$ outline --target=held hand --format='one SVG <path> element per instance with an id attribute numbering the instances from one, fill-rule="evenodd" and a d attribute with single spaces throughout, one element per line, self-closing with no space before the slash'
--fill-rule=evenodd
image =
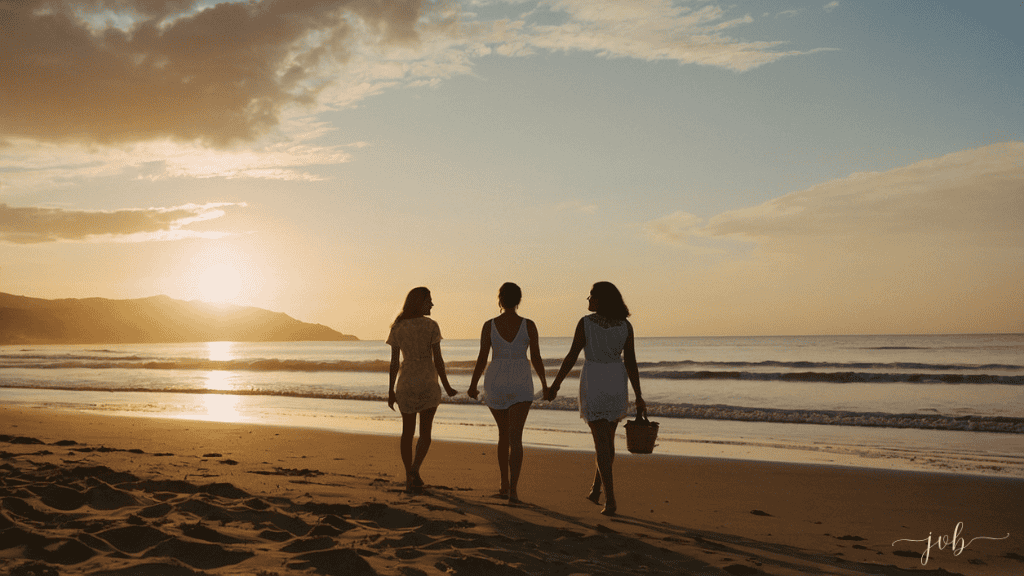
<path id="1" fill-rule="evenodd" d="M 446 387 L 445 385 L 445 390 L 449 397 L 451 397 L 457 395 L 458 393 L 456 390 L 449 385 L 447 385 Z"/>
<path id="2" fill-rule="evenodd" d="M 474 386 L 471 386 L 467 391 L 467 396 L 475 400 L 476 399 L 478 398 L 479 392 L 478 388 Z"/>
<path id="3" fill-rule="evenodd" d="M 388 405 L 391 410 L 394 411 L 394 407 L 397 401 L 397 398 L 394 390 L 389 390 Z"/>
<path id="4" fill-rule="evenodd" d="M 558 391 L 558 387 L 551 387 L 547 389 L 546 398 L 550 402 L 555 400 L 557 396 Z"/>

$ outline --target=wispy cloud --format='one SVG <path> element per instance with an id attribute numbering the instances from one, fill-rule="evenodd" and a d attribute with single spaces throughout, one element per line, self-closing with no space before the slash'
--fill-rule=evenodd
<path id="1" fill-rule="evenodd" d="M 231 203 L 208 203 L 203 205 L 193 204 L 164 208 L 129 209 L 108 211 L 70 210 L 46 207 L 13 207 L 0 203 L 0 241 L 17 244 L 31 244 L 64 241 L 78 241 L 135 242 L 192 238 L 220 238 L 230 234 L 225 232 L 185 230 L 185 226 L 225 216 L 225 207 L 246 205 Z"/>
<path id="2" fill-rule="evenodd" d="M 193 0 L 126 0 L 115 3 L 80 3 L 28 0 L 0 3 L 0 74 L 4 79 L 0 108 L 19 112 L 0 116 L 0 140 L 15 139 L 113 144 L 167 139 L 223 148 L 234 142 L 253 142 L 279 126 L 283 113 L 295 106 L 336 108 L 346 106 L 396 85 L 426 85 L 472 70 L 472 59 L 487 54 L 522 55 L 543 51 L 582 51 L 604 56 L 696 63 L 743 71 L 807 51 L 778 50 L 786 41 L 740 41 L 724 33 L 752 22 L 750 15 L 729 16 L 720 6 L 686 7 L 664 0 L 559 0 L 514 6 L 528 11 L 518 20 L 483 21 L 453 2 L 332 0 L 225 2 L 214 5 Z"/>
<path id="3" fill-rule="evenodd" d="M 182 178 L 266 179 L 300 181 L 314 181 L 322 179 L 313 168 L 347 162 L 353 157 L 349 150 L 367 147 L 367 142 L 357 142 L 347 145 L 315 145 L 313 141 L 336 129 L 308 117 L 286 118 L 281 123 L 291 133 L 287 138 L 245 146 L 234 146 L 224 150 L 206 148 L 169 140 L 152 141 L 109 147 L 34 141 L 23 139 L 13 140 L 4 153 L 3 163 L 0 167 L 0 192 L 8 194 L 45 188 L 61 189 L 86 179 L 124 175 L 151 180 Z"/>
<path id="4" fill-rule="evenodd" d="M 677 211 L 644 224 L 643 228 L 650 239 L 681 245 L 689 245 L 692 239 L 706 236 L 702 229 L 703 219 L 692 214 L 681 211 Z"/>
<path id="5" fill-rule="evenodd" d="M 706 5 L 697 9 L 677 5 L 667 0 L 644 2 L 637 0 L 559 0 L 540 4 L 529 20 L 493 22 L 487 42 L 498 54 L 525 55 L 541 50 L 590 52 L 602 57 L 626 57 L 647 60 L 673 60 L 683 64 L 699 64 L 719 67 L 736 71 L 746 71 L 786 57 L 810 53 L 815 51 L 779 50 L 786 40 L 743 42 L 724 33 L 754 22 L 750 14 L 730 17 L 724 8 L 714 5 Z M 540 23 L 539 14 L 549 21 L 553 15 L 567 21 L 556 25 Z"/>
<path id="6" fill-rule="evenodd" d="M 816 51 L 781 50 L 785 40 L 741 41 L 726 34 L 752 23 L 752 17 L 709 4 L 694 8 L 664 0 L 539 0 L 464 3 L 405 0 L 366 2 L 359 0 L 223 2 L 215 5 L 200 0 L 133 0 L 81 3 L 30 0 L 0 3 L 0 110 L 17 110 L 18 114 L 0 114 L 0 147 L 5 155 L 0 170 L 0 194 L 69 186 L 83 180 L 131 173 L 141 178 L 240 178 L 309 181 L 322 179 L 315 168 L 350 161 L 352 147 L 323 144 L 324 136 L 337 129 L 318 118 L 320 112 L 343 109 L 397 87 L 432 86 L 455 76 L 473 73 L 475 60 L 487 55 L 523 56 L 545 52 L 585 52 L 601 57 L 675 61 L 743 72 L 783 58 Z M 477 4 L 516 12 L 513 18 L 483 19 L 471 9 Z"/>
<path id="7" fill-rule="evenodd" d="M 721 248 L 721 255 L 703 262 L 698 290 L 689 292 L 698 310 L 694 322 L 708 322 L 729 333 L 957 333 L 970 330 L 1019 331 L 1024 314 L 1022 248 L 1024 244 L 1024 142 L 1010 142 L 957 152 L 884 172 L 856 174 L 782 196 L 757 206 L 726 212 L 704 220 L 679 212 L 648 222 L 644 228 L 651 241 L 679 246 L 684 260 L 701 247 Z M 686 266 L 680 266 L 678 282 L 687 283 Z M 674 268 L 669 264 L 664 272 L 668 277 Z"/>
<path id="8" fill-rule="evenodd" d="M 798 245 L 815 245 L 826 239 L 830 242 L 847 242 L 851 246 L 919 244 L 926 238 L 944 238 L 957 250 L 974 249 L 980 246 L 1010 246 L 1024 242 L 1024 203 L 1020 200 L 1024 185 L 1024 142 L 1007 142 L 954 153 L 884 172 L 856 174 L 785 195 L 760 205 L 718 214 L 705 222 L 693 215 L 677 212 L 647 223 L 644 228 L 650 238 L 686 247 L 696 239 L 738 239 L 758 242 L 766 246 L 789 249 Z"/>
<path id="9" fill-rule="evenodd" d="M 577 200 L 560 203 L 555 207 L 556 211 L 567 211 L 580 212 L 590 214 L 596 213 L 598 206 L 593 203 L 587 203 Z"/>
<path id="10" fill-rule="evenodd" d="M 823 10 L 827 12 L 830 12 L 834 10 L 839 6 L 839 2 L 834 0 L 828 3 L 823 6 Z"/>

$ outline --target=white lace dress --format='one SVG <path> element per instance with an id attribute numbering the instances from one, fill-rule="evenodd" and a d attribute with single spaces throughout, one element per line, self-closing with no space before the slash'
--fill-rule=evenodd
<path id="1" fill-rule="evenodd" d="M 584 348 L 585 360 L 580 379 L 579 401 L 581 418 L 588 422 L 599 420 L 618 421 L 626 417 L 628 404 L 627 375 L 621 355 L 629 333 L 628 321 L 612 321 L 593 313 L 583 319 L 586 343 Z"/>
<path id="2" fill-rule="evenodd" d="M 521 402 L 532 402 L 534 395 L 531 367 L 526 354 L 530 341 L 525 317 L 521 323 L 517 333 L 511 342 L 504 339 L 496 328 L 494 320 L 491 321 L 491 342 L 492 358 L 484 375 L 484 402 L 492 409 L 503 410 Z"/>
<path id="3" fill-rule="evenodd" d="M 402 361 L 395 388 L 396 399 L 401 412 L 409 414 L 422 412 L 438 406 L 441 399 L 441 391 L 432 354 L 433 344 L 440 342 L 442 338 L 438 324 L 430 318 L 420 317 L 400 321 L 394 325 L 386 342 L 392 346 L 397 346 L 401 351 Z"/>

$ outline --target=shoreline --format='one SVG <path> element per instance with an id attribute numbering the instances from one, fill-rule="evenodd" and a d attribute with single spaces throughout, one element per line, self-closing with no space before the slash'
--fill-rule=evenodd
<path id="1" fill-rule="evenodd" d="M 793 464 L 687 456 L 633 455 L 619 447 L 615 469 L 620 515 L 607 519 L 584 497 L 593 477 L 593 453 L 527 446 L 520 495 L 527 504 L 515 507 L 493 497 L 498 485 L 493 443 L 434 441 L 422 472 L 429 487 L 423 495 L 406 495 L 396 437 L 263 425 L 72 413 L 59 410 L 2 406 L 0 417 L 0 477 L 102 466 L 169 486 L 231 486 L 311 525 L 323 520 L 322 506 L 342 505 L 366 512 L 368 506 L 386 507 L 392 517 L 423 518 L 419 528 L 369 520 L 353 512 L 344 520 L 358 528 L 326 537 L 294 534 L 283 544 L 254 537 L 237 520 L 219 524 L 196 516 L 196 500 L 227 497 L 206 492 L 168 496 L 169 516 L 142 521 L 177 544 L 134 552 L 102 551 L 94 540 L 23 520 L 5 499 L 3 513 L 17 529 L 75 541 L 95 554 L 82 562 L 60 565 L 60 574 L 115 574 L 119 570 L 157 561 L 206 574 L 269 573 L 296 574 L 308 555 L 355 548 L 377 574 L 439 574 L 443 565 L 458 573 L 473 573 L 470 567 L 509 573 L 546 573 L 555 562 L 569 573 L 610 573 L 645 566 L 649 573 L 752 574 L 926 574 L 1003 575 L 1024 570 L 1022 479 L 843 467 L 829 464 Z M 205 541 L 176 531 L 200 524 L 240 541 L 223 545 L 209 567 L 189 565 L 190 557 L 174 551 Z M 106 511 L 86 506 L 64 514 L 82 514 L 108 526 L 130 527 L 154 494 L 108 482 L 140 504 Z M 958 554 L 932 547 L 927 564 L 922 566 L 924 543 L 903 541 L 953 534 L 959 522 L 966 547 Z M 31 544 L 0 550 L 0 567 L 10 570 L 29 561 Z M 42 497 L 7 485 L 5 490 L 38 511 L 50 513 Z M 331 547 L 311 552 L 315 538 Z M 11 443 L 18 437 L 34 439 L 42 444 Z"/>
<path id="2" fill-rule="evenodd" d="M 742 460 L 817 464 L 885 470 L 903 470 L 1024 479 L 1024 435 L 1006 433 L 837 426 L 832 424 L 753 422 L 661 417 L 656 455 L 684 456 Z M 170 395 L 153 404 L 152 393 L 108 393 L 69 391 L 58 404 L 46 390 L 14 393 L 5 388 L 0 394 L 9 406 L 64 410 L 74 414 L 119 415 L 130 418 L 169 418 L 187 421 L 215 421 L 280 426 L 345 433 L 399 435 L 402 420 L 381 401 L 353 400 L 283 399 L 225 395 Z M 523 442 L 530 447 L 589 452 L 592 448 L 591 436 L 575 411 L 532 409 Z M 434 419 L 434 437 L 440 440 L 474 443 L 496 434 L 492 417 L 481 405 L 445 403 Z M 616 445 L 621 453 L 625 451 L 624 426 L 619 426 Z"/>

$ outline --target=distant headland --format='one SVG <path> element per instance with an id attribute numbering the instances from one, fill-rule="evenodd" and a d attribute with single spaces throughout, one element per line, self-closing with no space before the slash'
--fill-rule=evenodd
<path id="1" fill-rule="evenodd" d="M 356 341 L 358 337 L 341 333 L 323 325 L 304 323 L 284 314 L 253 307 L 230 305 L 217 305 L 196 301 L 179 301 L 163 295 L 140 299 L 118 300 L 99 298 L 48 300 L 0 293 L 0 344 L 92 344 L 197 342 L 218 341 Z"/>

